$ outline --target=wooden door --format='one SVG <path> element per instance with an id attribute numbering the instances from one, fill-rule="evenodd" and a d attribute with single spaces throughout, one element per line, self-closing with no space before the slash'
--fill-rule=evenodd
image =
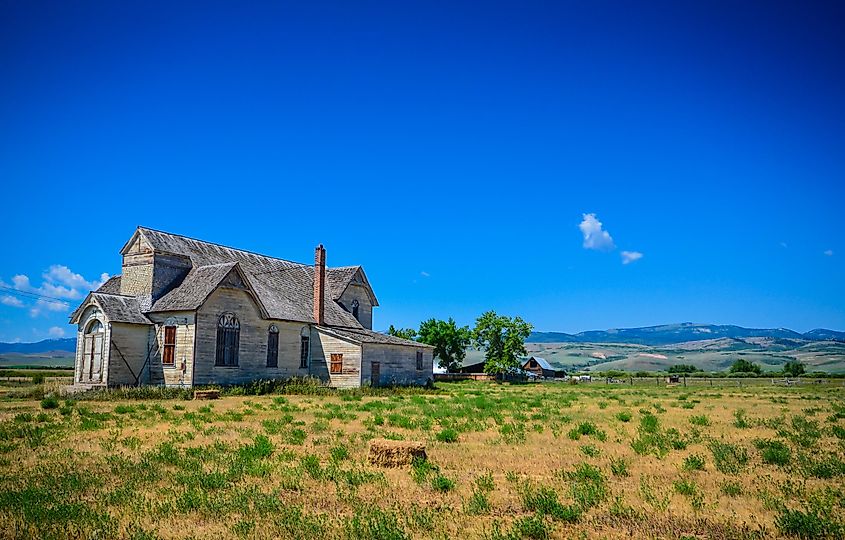
<path id="1" fill-rule="evenodd" d="M 79 376 L 79 382 L 90 380 L 91 362 L 93 350 L 94 336 L 92 335 L 85 335 L 83 343 L 82 366 Z"/>
<path id="2" fill-rule="evenodd" d="M 380 362 L 371 362 L 371 385 L 375 387 L 380 385 Z"/>
<path id="3" fill-rule="evenodd" d="M 100 381 L 102 378 L 103 354 L 103 333 L 94 334 L 92 357 L 91 366 L 92 364 L 91 379 L 93 381 Z"/>

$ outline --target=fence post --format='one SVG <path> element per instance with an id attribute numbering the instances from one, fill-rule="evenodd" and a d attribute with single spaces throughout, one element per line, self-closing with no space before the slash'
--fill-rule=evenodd
<path id="1" fill-rule="evenodd" d="M 686 377 L 684 374 L 683 379 L 683 386 L 685 387 L 687 386 L 686 381 Z"/>

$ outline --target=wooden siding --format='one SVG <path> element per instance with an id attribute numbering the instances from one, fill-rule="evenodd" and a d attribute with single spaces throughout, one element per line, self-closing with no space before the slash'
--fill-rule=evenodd
<path id="1" fill-rule="evenodd" d="M 359 301 L 359 314 L 358 319 L 360 324 L 368 329 L 372 329 L 373 308 L 367 288 L 363 284 L 359 284 L 352 282 L 341 296 L 338 301 L 342 304 L 349 313 L 352 313 L 352 306 L 353 300 Z"/>
<path id="2" fill-rule="evenodd" d="M 433 349 L 399 345 L 364 343 L 363 348 L 363 358 L 361 378 L 364 384 L 373 384 L 371 377 L 371 368 L 372 362 L 380 362 L 380 378 L 379 385 L 423 385 L 433 380 Z M 421 351 L 423 355 L 423 370 L 417 370 L 417 351 Z"/>
<path id="3" fill-rule="evenodd" d="M 194 372 L 194 355 L 195 313 L 187 311 L 182 312 L 164 312 L 147 314 L 155 324 L 146 328 L 149 356 L 149 360 L 146 364 L 144 379 L 148 384 L 176 387 L 181 386 L 191 386 Z M 176 319 L 176 334 L 175 363 L 171 365 L 164 365 L 162 361 L 164 342 L 164 328 L 169 318 Z M 148 352 L 144 350 L 145 357 Z"/>
<path id="4" fill-rule="evenodd" d="M 108 343 L 109 349 L 108 386 L 124 386 L 144 383 L 142 369 L 147 355 L 149 327 L 142 325 L 111 323 L 111 336 Z"/>
<path id="5" fill-rule="evenodd" d="M 219 286 L 197 312 L 197 327 L 194 384 L 234 384 L 259 379 L 273 379 L 309 375 L 309 368 L 300 368 L 300 340 L 303 330 L 310 335 L 310 325 L 296 322 L 262 319 L 257 306 L 249 293 L 243 290 Z M 218 319 L 223 312 L 233 312 L 240 322 L 240 339 L 237 367 L 215 366 L 217 330 Z M 274 323 L 279 331 L 278 366 L 267 368 L 267 342 L 269 327 Z"/>
<path id="6" fill-rule="evenodd" d="M 312 332 L 311 345 L 311 375 L 319 378 L 330 386 L 337 388 L 353 388 L 361 386 L 361 345 L 357 343 L 330 335 L 315 327 Z M 339 354 L 343 354 L 342 374 L 329 374 L 331 354 Z"/>

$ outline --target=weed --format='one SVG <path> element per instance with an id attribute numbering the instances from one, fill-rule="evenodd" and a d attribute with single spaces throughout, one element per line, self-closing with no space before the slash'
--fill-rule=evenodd
<path id="1" fill-rule="evenodd" d="M 709 446 L 714 458 L 714 464 L 717 470 L 726 474 L 739 474 L 744 469 L 748 462 L 748 456 L 745 449 L 737 445 L 716 441 L 712 441 Z"/>
<path id="2" fill-rule="evenodd" d="M 685 458 L 683 464 L 682 468 L 686 471 L 701 471 L 705 469 L 705 459 L 703 456 L 696 454 L 691 454 Z"/>

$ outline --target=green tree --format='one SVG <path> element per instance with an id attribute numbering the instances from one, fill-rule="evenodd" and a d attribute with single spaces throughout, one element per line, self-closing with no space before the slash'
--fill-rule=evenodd
<path id="1" fill-rule="evenodd" d="M 492 310 L 482 314 L 476 321 L 476 326 L 473 332 L 473 338 L 478 348 L 485 351 L 485 372 L 495 374 L 502 374 L 513 371 L 519 368 L 519 357 L 526 354 L 524 343 L 532 329 L 532 325 L 526 322 L 519 317 L 510 318 L 498 315 Z"/>
<path id="2" fill-rule="evenodd" d="M 760 366 L 752 363 L 744 359 L 737 359 L 729 369 L 730 373 L 753 373 L 759 375 L 763 372 Z"/>
<path id="3" fill-rule="evenodd" d="M 404 339 L 411 340 L 416 340 L 417 332 L 411 328 L 396 328 L 391 324 L 388 329 L 387 334 L 393 336 Z"/>
<path id="4" fill-rule="evenodd" d="M 792 360 L 794 361 L 789 361 L 784 365 L 783 370 L 784 374 L 794 377 L 797 377 L 805 373 L 805 368 L 804 364 L 796 360 Z"/>
<path id="5" fill-rule="evenodd" d="M 693 373 L 698 372 L 702 370 L 692 365 L 682 364 L 672 366 L 668 368 L 668 373 L 675 374 Z"/>
<path id="6" fill-rule="evenodd" d="M 455 372 L 459 370 L 466 355 L 466 348 L 470 345 L 472 334 L 467 326 L 458 327 L 452 317 L 445 321 L 432 318 L 420 324 L 418 341 L 434 346 L 434 354 L 438 359 L 439 366 L 449 372 Z"/>

